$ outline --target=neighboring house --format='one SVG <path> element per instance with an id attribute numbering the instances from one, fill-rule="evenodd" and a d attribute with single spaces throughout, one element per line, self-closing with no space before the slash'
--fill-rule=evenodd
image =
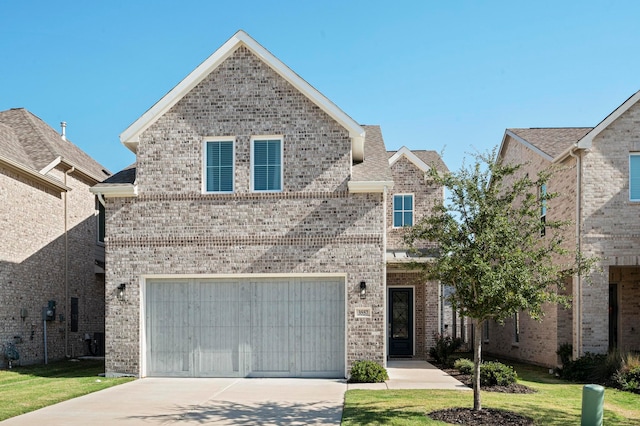
<path id="1" fill-rule="evenodd" d="M 19 352 L 19 363 L 26 364 L 87 354 L 89 347 L 84 339 L 86 334 L 104 333 L 104 247 L 100 239 L 96 198 L 88 189 L 110 175 L 103 167 L 29 111 L 20 108 L 0 112 L 0 319 L 0 345 L 5 350 L 11 342 Z M 49 309 L 49 318 L 43 319 L 43 308 Z M 0 365 L 7 366 L 5 358 L 0 355 Z"/>
<path id="2" fill-rule="evenodd" d="M 181 376 L 345 377 L 352 362 L 363 358 L 384 364 L 390 352 L 387 337 L 387 292 L 398 285 L 415 289 L 416 316 L 404 323 L 430 335 L 438 330 L 437 285 L 421 283 L 416 273 L 406 273 L 387 251 L 387 237 L 400 249 L 399 232 L 392 227 L 393 194 L 415 194 L 415 205 L 428 205 L 422 190 L 441 201 L 443 190 L 430 187 L 423 178 L 430 159 L 445 169 L 434 153 L 414 154 L 404 148 L 389 159 L 379 126 L 361 126 L 244 32 L 240 31 L 122 133 L 121 141 L 137 155 L 135 164 L 92 188 L 106 206 L 106 367 L 108 375 Z M 425 337 L 406 332 L 404 355 L 424 356 Z M 424 214 L 405 202 L 400 210 L 406 224 Z M 406 185 L 394 182 L 395 177 L 419 180 Z M 387 276 L 387 258 L 395 270 Z M 426 303 L 425 294 L 437 298 Z"/>
<path id="3" fill-rule="evenodd" d="M 539 128 L 506 130 L 499 153 L 500 161 L 526 164 L 522 172 L 534 177 L 538 171 L 551 167 L 558 170 L 547 187 L 538 190 L 560 193 L 560 197 L 549 201 L 541 212 L 541 220 L 567 220 L 573 223 L 565 235 L 566 247 L 572 249 L 579 248 L 585 255 L 598 257 L 601 271 L 595 271 L 588 277 L 576 277 L 568 283 L 565 291 L 574 298 L 571 310 L 549 305 L 542 323 L 533 321 L 523 312 L 501 326 L 491 323 L 483 330 L 485 351 L 554 367 L 559 363 L 556 351 L 562 343 L 572 344 L 575 357 L 588 353 L 606 353 L 608 349 L 615 347 L 625 351 L 640 351 L 640 213 L 640 91 L 631 97 L 594 128 Z"/>

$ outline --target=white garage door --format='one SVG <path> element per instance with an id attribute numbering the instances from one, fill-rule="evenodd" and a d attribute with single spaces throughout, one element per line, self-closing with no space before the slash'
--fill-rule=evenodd
<path id="1" fill-rule="evenodd" d="M 282 278 L 284 279 L 198 280 L 147 280 L 145 311 L 147 376 L 204 377 L 344 377 L 345 359 L 345 299 L 344 280 L 336 278 Z"/>

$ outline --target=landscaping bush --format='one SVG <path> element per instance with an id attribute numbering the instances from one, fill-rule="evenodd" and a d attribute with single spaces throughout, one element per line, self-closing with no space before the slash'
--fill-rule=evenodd
<path id="1" fill-rule="evenodd" d="M 355 383 L 380 383 L 389 379 L 388 374 L 385 368 L 373 361 L 355 361 L 352 366 L 349 381 Z"/>
<path id="2" fill-rule="evenodd" d="M 572 344 L 568 343 L 564 343 L 560 345 L 556 353 L 560 356 L 561 362 L 563 366 L 568 363 L 571 362 L 573 355 L 573 349 Z"/>
<path id="3" fill-rule="evenodd" d="M 599 354 L 595 354 L 587 352 L 585 355 L 577 359 L 567 362 L 559 371 L 560 376 L 565 379 L 568 380 L 580 382 L 594 382 L 601 383 L 609 380 L 611 376 L 606 373 L 608 369 L 607 355 Z"/>
<path id="4" fill-rule="evenodd" d="M 480 366 L 480 382 L 481 386 L 507 386 L 517 382 L 517 375 L 513 367 L 497 362 L 483 362 Z"/>
<path id="5" fill-rule="evenodd" d="M 473 374 L 474 363 L 472 360 L 465 358 L 459 358 L 461 359 L 457 359 L 454 363 L 454 368 L 458 370 L 461 374 L 469 375 Z"/>
<path id="6" fill-rule="evenodd" d="M 640 366 L 630 369 L 619 371 L 615 376 L 615 380 L 617 385 L 623 390 L 636 393 L 640 393 Z"/>
<path id="7" fill-rule="evenodd" d="M 453 338 L 449 336 L 444 336 L 440 334 L 435 334 L 436 345 L 430 348 L 429 353 L 435 362 L 446 366 L 450 366 L 450 358 L 452 354 L 462 346 L 462 340 L 458 338 Z"/>

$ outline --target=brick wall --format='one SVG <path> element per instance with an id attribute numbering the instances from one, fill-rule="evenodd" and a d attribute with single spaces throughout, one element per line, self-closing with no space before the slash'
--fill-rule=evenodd
<path id="1" fill-rule="evenodd" d="M 108 199 L 107 211 L 106 263 L 107 335 L 107 372 L 140 374 L 140 281 L 144 274 L 265 274 L 347 273 L 347 365 L 357 359 L 370 359 L 384 364 L 384 307 L 383 194 L 349 194 L 346 189 L 349 178 L 351 142 L 346 131 L 245 48 L 241 47 L 144 133 L 139 143 L 137 178 L 140 196 L 132 199 Z M 235 194 L 201 194 L 202 164 L 202 141 L 205 136 L 235 136 Z M 259 194 L 250 192 L 250 140 L 252 135 L 283 135 L 283 193 Z M 372 308 L 372 319 L 354 318 L 355 307 L 368 306 Z M 116 286 L 127 283 L 127 301 L 119 301 L 115 296 Z M 359 281 L 367 281 L 367 299 L 359 298 Z"/>
<path id="2" fill-rule="evenodd" d="M 44 362 L 44 327 L 40 312 L 50 299 L 56 301 L 56 320 L 47 322 L 48 359 L 53 360 L 62 358 L 66 355 L 85 355 L 84 343 L 81 338 L 84 332 L 104 331 L 104 288 L 99 277 L 94 274 L 94 254 L 96 242 L 95 211 L 95 199 L 87 188 L 92 184 L 72 174 L 67 177 L 67 185 L 72 189 L 68 193 L 68 240 L 69 266 L 68 271 L 69 297 L 79 297 L 79 333 L 68 333 L 69 349 L 65 351 L 65 328 L 70 327 L 65 286 L 64 195 L 34 183 L 28 178 L 0 166 L 0 227 L 4 230 L 0 234 L 0 287 L 0 343 L 15 341 L 20 354 L 20 364 L 28 364 Z M 64 170 L 55 168 L 49 175 L 64 181 Z M 4 359 L 0 359 L 0 365 L 4 365 Z"/>

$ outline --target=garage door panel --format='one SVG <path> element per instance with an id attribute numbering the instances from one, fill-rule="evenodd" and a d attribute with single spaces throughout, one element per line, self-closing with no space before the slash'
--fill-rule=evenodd
<path id="1" fill-rule="evenodd" d="M 225 280 L 150 280 L 146 285 L 147 375 L 154 376 L 243 377 L 344 377 L 344 349 L 344 281 L 340 279 L 323 279 L 287 278 L 283 279 Z"/>

